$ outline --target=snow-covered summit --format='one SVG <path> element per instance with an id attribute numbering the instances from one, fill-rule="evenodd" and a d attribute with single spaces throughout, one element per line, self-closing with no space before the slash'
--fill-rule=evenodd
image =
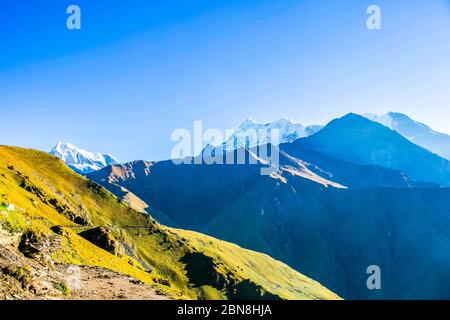
<path id="1" fill-rule="evenodd" d="M 288 118 L 284 118 L 270 123 L 259 123 L 251 118 L 248 118 L 242 123 L 236 131 L 227 141 L 222 144 L 223 148 L 228 151 L 237 149 L 243 147 L 248 148 L 269 143 L 278 144 L 285 143 L 289 143 L 299 138 L 306 137 L 319 131 L 322 127 L 320 126 L 312 126 L 306 127 Z M 274 140 L 276 130 L 278 130 L 279 137 L 278 142 Z"/>
<path id="2" fill-rule="evenodd" d="M 363 116 L 373 121 L 380 123 L 389 128 L 396 131 L 403 136 L 412 142 L 429 150 L 449 160 L 450 160 L 450 135 L 438 132 L 432 129 L 427 125 L 417 121 L 404 114 L 395 112 L 390 112 L 384 115 L 364 114 Z"/>
<path id="3" fill-rule="evenodd" d="M 82 174 L 87 174 L 87 173 L 99 170 L 109 165 L 118 164 L 119 161 L 109 154 L 94 153 L 79 148 L 69 143 L 58 142 L 58 144 L 48 153 L 59 158 L 64 161 L 67 165 L 75 171 Z"/>

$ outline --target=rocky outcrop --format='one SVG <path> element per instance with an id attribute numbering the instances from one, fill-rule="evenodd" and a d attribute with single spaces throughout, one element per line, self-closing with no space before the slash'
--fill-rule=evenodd
<path id="1" fill-rule="evenodd" d="M 214 261 L 214 259 L 202 253 L 196 252 L 186 253 L 181 260 L 185 265 L 185 270 L 191 284 L 198 287 L 207 285 L 226 292 L 229 300 L 243 300 L 247 299 L 252 300 L 280 300 L 281 298 L 276 295 L 266 291 L 261 287 L 257 285 L 253 282 L 247 279 L 241 281 L 235 278 L 231 273 L 225 274 L 220 273 L 217 268 L 218 266 Z"/>
<path id="2" fill-rule="evenodd" d="M 61 247 L 61 238 L 58 236 L 46 236 L 38 234 L 32 231 L 28 231 L 22 235 L 18 248 L 26 257 L 36 259 L 40 258 L 44 258 L 44 260 L 48 260 L 50 254 L 60 249 Z"/>
<path id="3" fill-rule="evenodd" d="M 114 255 L 121 256 L 125 255 L 125 250 L 121 243 L 115 239 L 111 232 L 107 228 L 103 227 L 99 227 L 84 231 L 79 234 L 81 236 L 90 242 Z"/>

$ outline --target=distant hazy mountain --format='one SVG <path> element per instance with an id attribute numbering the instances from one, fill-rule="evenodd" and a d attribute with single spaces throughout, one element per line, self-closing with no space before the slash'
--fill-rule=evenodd
<path id="1" fill-rule="evenodd" d="M 318 132 L 323 127 L 316 125 L 305 127 L 298 123 L 286 118 L 273 122 L 264 124 L 255 122 L 253 119 L 249 118 L 241 124 L 237 130 L 222 146 L 224 150 L 231 151 L 242 147 L 249 148 L 256 146 L 274 142 L 271 138 L 271 134 L 275 128 L 279 131 L 279 143 L 284 143 L 291 142 L 299 138 L 306 137 Z"/>
<path id="2" fill-rule="evenodd" d="M 67 165 L 75 171 L 82 174 L 86 174 L 103 168 L 109 165 L 118 164 L 118 160 L 113 157 L 112 155 L 108 154 L 93 153 L 76 147 L 70 143 L 66 143 L 58 142 L 58 144 L 48 153 L 59 158 L 64 161 Z"/>
<path id="3" fill-rule="evenodd" d="M 428 126 L 422 123 L 416 121 L 404 114 L 400 113 L 390 112 L 384 115 L 380 116 L 372 114 L 365 114 L 364 116 L 369 119 L 380 123 L 398 132 L 406 138 L 418 145 L 419 145 L 447 159 L 450 159 L 450 135 L 434 131 Z"/>
<path id="4" fill-rule="evenodd" d="M 307 136 L 313 135 L 314 134 L 318 132 L 322 129 L 323 129 L 323 126 L 319 125 L 310 125 L 305 128 L 305 132 Z"/>
<path id="5" fill-rule="evenodd" d="M 433 182 L 445 186 L 450 186 L 450 165 L 449 161 L 413 143 L 398 133 L 381 124 L 355 114 L 349 114 L 341 118 L 331 121 L 327 126 L 317 133 L 309 137 L 295 141 L 294 144 L 343 160 L 361 164 L 377 165 L 400 171 L 416 181 Z"/>

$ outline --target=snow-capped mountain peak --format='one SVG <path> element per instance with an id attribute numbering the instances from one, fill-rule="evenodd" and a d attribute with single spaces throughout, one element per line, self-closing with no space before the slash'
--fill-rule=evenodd
<path id="1" fill-rule="evenodd" d="M 387 114 L 379 116 L 372 114 L 367 114 L 363 115 L 370 120 L 381 123 L 391 129 L 397 131 L 412 141 L 416 137 L 424 134 L 437 133 L 428 126 L 412 119 L 408 116 L 404 114 L 395 112 L 388 112 Z"/>
<path id="2" fill-rule="evenodd" d="M 248 118 L 240 125 L 236 131 L 227 141 L 222 144 L 223 149 L 230 151 L 243 147 L 248 148 L 269 143 L 276 143 L 273 140 L 274 130 L 278 130 L 279 136 L 279 144 L 291 142 L 299 138 L 306 137 L 319 131 L 322 127 L 320 126 L 314 126 L 306 127 L 288 118 L 284 118 L 270 123 L 259 123 L 251 118 Z"/>
<path id="3" fill-rule="evenodd" d="M 248 126 L 251 125 L 256 124 L 256 121 L 252 119 L 254 118 L 249 117 L 240 125 L 240 127 L 244 126 Z"/>
<path id="4" fill-rule="evenodd" d="M 363 116 L 372 121 L 378 122 L 391 129 L 396 131 L 403 136 L 414 143 L 427 149 L 447 159 L 450 159 L 450 136 L 446 134 L 435 131 L 425 124 L 414 120 L 405 114 L 393 112 L 388 112 L 387 114 L 379 116 L 372 114 L 364 114 Z"/>
<path id="5" fill-rule="evenodd" d="M 67 165 L 75 171 L 82 174 L 87 174 L 87 173 L 99 170 L 109 165 L 120 163 L 118 160 L 108 153 L 107 154 L 95 153 L 79 148 L 69 143 L 58 142 L 56 146 L 48 153 L 59 158 L 64 161 Z"/>

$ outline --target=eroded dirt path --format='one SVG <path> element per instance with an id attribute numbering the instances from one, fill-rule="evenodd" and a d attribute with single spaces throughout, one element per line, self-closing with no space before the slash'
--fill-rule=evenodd
<path id="1" fill-rule="evenodd" d="M 0 300 L 61 300 L 65 299 L 76 300 L 166 300 L 170 298 L 161 294 L 158 289 L 133 278 L 107 269 L 96 267 L 55 264 L 47 260 L 27 258 L 17 249 L 19 237 L 18 235 L 11 235 L 0 228 Z"/>
<path id="2" fill-rule="evenodd" d="M 71 299 L 88 300 L 167 300 L 168 298 L 160 294 L 158 290 L 133 278 L 119 274 L 110 270 L 94 267 L 81 267 L 80 270 L 81 279 L 80 286 L 80 290 L 73 291 Z"/>

